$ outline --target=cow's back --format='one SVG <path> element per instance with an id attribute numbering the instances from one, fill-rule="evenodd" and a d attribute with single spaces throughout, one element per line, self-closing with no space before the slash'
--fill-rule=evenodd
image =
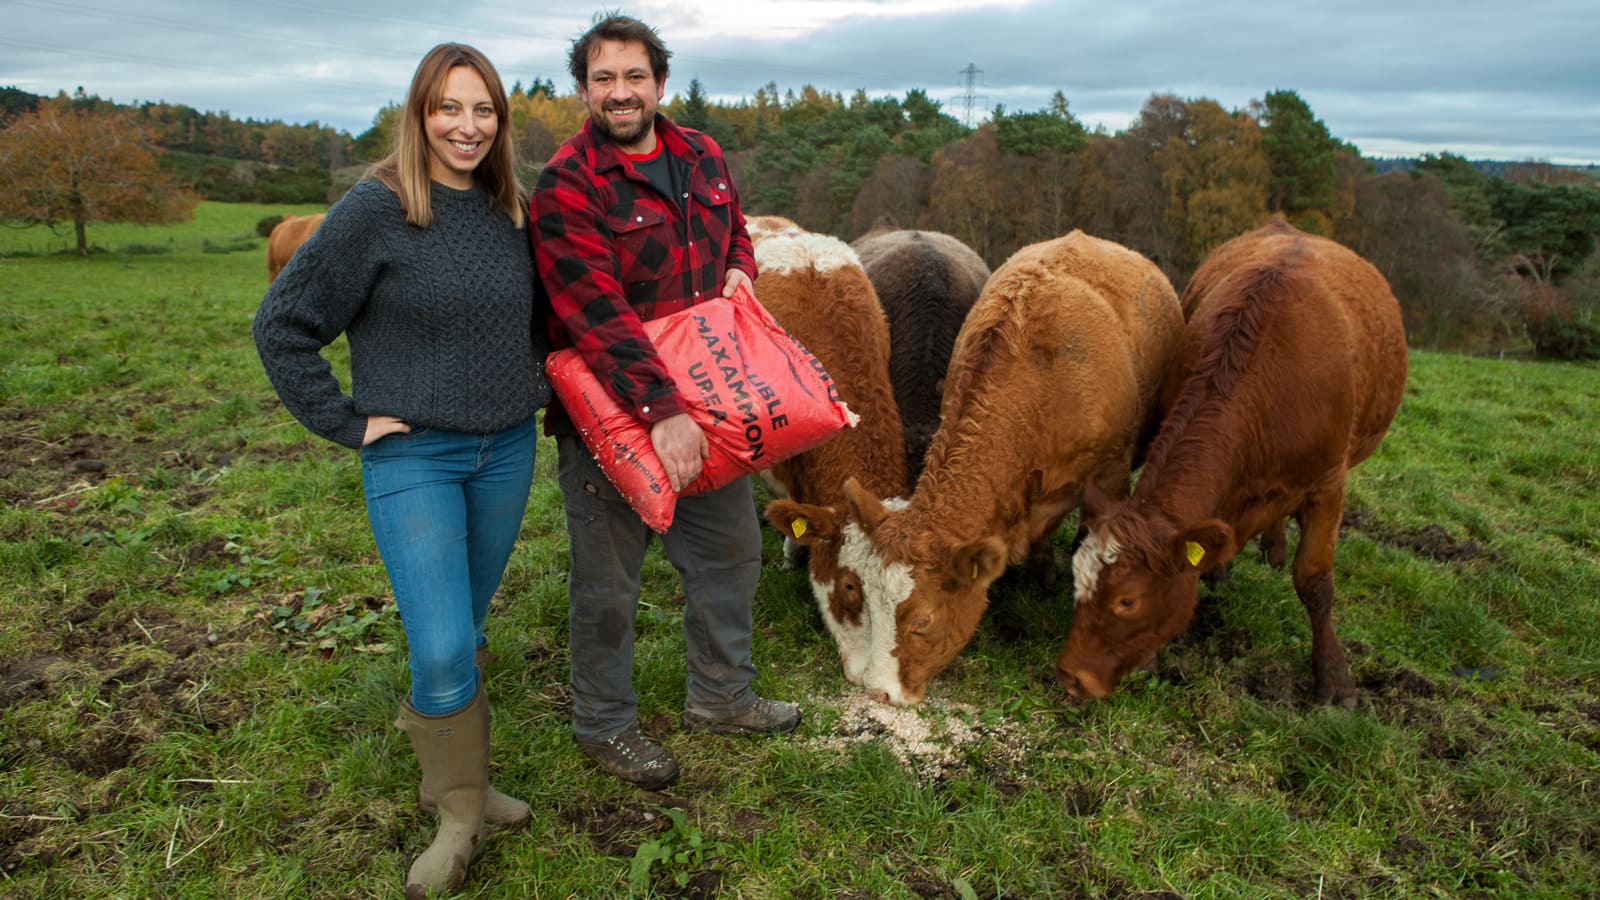
<path id="1" fill-rule="evenodd" d="M 1258 402 L 1284 410 L 1286 391 L 1297 391 L 1306 413 L 1348 406 L 1346 466 L 1360 462 L 1374 451 L 1401 403 L 1407 371 L 1407 348 L 1399 305 L 1386 280 L 1368 261 L 1332 240 L 1300 232 L 1278 219 L 1227 243 L 1209 255 L 1186 288 L 1182 302 L 1193 323 L 1177 372 L 1192 369 L 1206 349 L 1197 342 L 1216 327 L 1215 317 L 1235 303 L 1241 292 L 1260 291 L 1269 280 L 1281 282 L 1273 289 L 1285 296 L 1270 313 L 1271 334 L 1261 335 L 1259 391 L 1269 395 Z M 1170 381 L 1165 396 L 1172 397 L 1180 386 Z"/>
<path id="2" fill-rule="evenodd" d="M 927 447 L 938 426 L 943 385 L 956 335 L 991 273 L 981 257 L 957 239 L 938 232 L 907 230 L 871 232 L 853 243 L 888 320 L 891 344 L 890 375 L 903 426 L 908 468 L 913 481 L 920 471 Z"/>
<path id="3" fill-rule="evenodd" d="M 972 355 L 994 339 L 1026 341 L 1026 347 L 1012 348 L 1027 364 L 1007 392 L 1057 400 L 1062 411 L 1096 409 L 1101 420 L 1123 416 L 1118 410 L 1131 410 L 1134 419 L 1144 420 L 1153 413 L 1151 402 L 1184 327 L 1176 294 L 1161 271 L 1145 257 L 1121 245 L 1075 231 L 1066 236 L 1022 248 L 995 271 L 967 319 L 952 358 L 952 376 L 959 365 L 966 373 L 963 391 L 996 392 L 974 377 Z M 946 383 L 945 412 L 971 401 L 953 394 L 953 380 Z M 1049 422 L 1029 421 L 1025 427 L 1046 427 Z M 1076 429 L 1083 423 L 1065 423 Z"/>
<path id="4" fill-rule="evenodd" d="M 971 494 L 981 506 L 1005 505 L 1020 489 L 1019 479 L 1036 478 L 1024 507 L 1048 497 L 1070 505 L 1075 503 L 1083 482 L 1109 464 L 1126 474 L 1135 446 L 1154 416 L 1156 391 L 1183 329 L 1180 309 L 1174 289 L 1153 263 L 1125 247 L 1075 231 L 1066 236 L 1022 248 L 993 273 L 958 334 L 944 393 L 941 425 L 930 450 L 927 470 L 915 493 Z M 1023 550 L 1014 531 L 1007 541 L 1015 558 Z"/>
<path id="5" fill-rule="evenodd" d="M 268 259 L 269 281 L 275 278 L 288 263 L 298 248 L 324 220 L 325 214 L 318 213 L 309 215 L 287 215 L 270 231 L 268 242 Z"/>
<path id="6" fill-rule="evenodd" d="M 844 478 L 852 476 L 888 496 L 901 496 L 906 490 L 900 419 L 888 378 L 890 343 L 888 327 L 869 280 L 848 244 L 828 236 L 796 231 L 761 235 L 754 244 L 758 268 L 757 297 L 782 327 L 817 357 L 832 377 L 844 402 L 861 420 L 827 442 L 774 467 L 773 477 L 790 499 L 809 504 L 833 504 L 842 501 Z"/>

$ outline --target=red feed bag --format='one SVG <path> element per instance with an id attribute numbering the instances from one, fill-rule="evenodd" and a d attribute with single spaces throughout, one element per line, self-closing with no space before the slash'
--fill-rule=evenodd
<path id="1" fill-rule="evenodd" d="M 776 323 L 749 291 L 740 286 L 733 298 L 718 298 L 644 324 L 646 332 L 689 405 L 689 413 L 706 434 L 710 450 L 699 477 L 680 493 L 686 495 L 714 489 L 819 445 L 858 419 L 840 399 L 836 386 L 819 361 Z M 671 525 L 679 492 L 674 491 L 649 439 L 649 428 L 615 402 L 574 348 L 552 352 L 545 365 L 552 387 L 603 471 L 648 526 L 664 533 Z"/>

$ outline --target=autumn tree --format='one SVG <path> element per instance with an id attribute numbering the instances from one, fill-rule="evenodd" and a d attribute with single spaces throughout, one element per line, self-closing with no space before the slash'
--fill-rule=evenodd
<path id="1" fill-rule="evenodd" d="M 1012 249 L 1065 234 L 1076 221 L 1075 200 L 1079 190 L 1080 170 L 1076 159 L 1088 140 L 1088 131 L 1070 111 L 1065 96 L 1057 90 L 1048 109 L 1035 112 L 1008 113 L 998 107 L 992 115 L 998 147 L 1006 159 L 1005 172 L 1010 184 L 1000 195 L 1011 200 L 1011 208 L 1003 210 L 1003 220 L 1012 226 L 1008 241 Z"/>
<path id="2" fill-rule="evenodd" d="M 36 110 L 19 116 L 0 132 L 0 218 L 20 223 L 54 225 L 71 221 L 75 229 L 77 254 L 87 256 L 86 226 L 92 222 L 166 223 L 190 218 L 199 198 L 164 172 L 150 149 L 151 136 L 123 110 L 94 111 L 75 108 L 64 98 L 41 102 Z"/>
<path id="3" fill-rule="evenodd" d="M 1216 246 L 1256 226 L 1265 215 L 1270 167 L 1261 146 L 1261 131 L 1254 119 L 1240 112 L 1229 113 L 1213 100 L 1201 99 L 1188 103 L 1188 123 L 1181 134 L 1171 137 L 1157 153 L 1169 202 L 1168 215 L 1183 239 L 1191 263 L 1196 264 Z"/>
<path id="4" fill-rule="evenodd" d="M 861 186 L 852 204 L 847 235 L 851 240 L 879 226 L 910 229 L 919 227 L 925 215 L 933 171 L 915 159 L 901 156 L 889 156 L 880 161 L 876 170 Z"/>
<path id="5" fill-rule="evenodd" d="M 540 92 L 533 94 L 516 94 L 508 98 L 513 130 L 518 137 L 518 157 L 523 164 L 537 168 L 546 162 L 562 142 L 574 135 L 582 127 L 587 114 L 586 108 L 575 92 L 558 96 Z"/>
<path id="6" fill-rule="evenodd" d="M 934 229 L 948 233 L 972 248 L 993 268 L 999 265 L 1016 248 L 998 233 L 1000 212 L 994 202 L 1004 175 L 1004 164 L 992 125 L 985 125 L 963 140 L 946 146 L 934 155 L 928 215 Z"/>
<path id="7" fill-rule="evenodd" d="M 1504 278 L 1496 278 L 1476 253 L 1470 228 L 1453 214 L 1450 195 L 1441 179 L 1428 173 L 1393 172 L 1363 180 L 1357 184 L 1354 213 L 1333 236 L 1362 256 L 1383 272 L 1398 299 L 1409 340 L 1414 346 L 1463 348 L 1476 336 L 1498 333 L 1504 338 L 1510 336 L 1516 320 L 1511 287 Z"/>
<path id="8" fill-rule="evenodd" d="M 1182 242 L 1169 214 L 1168 192 L 1162 181 L 1163 165 L 1158 156 L 1171 141 L 1181 141 L 1189 123 L 1189 104 L 1172 94 L 1151 95 L 1130 127 L 1114 139 L 1105 151 L 1096 151 L 1092 160 L 1104 186 L 1094 206 L 1087 211 L 1086 230 L 1134 249 L 1153 260 L 1176 285 L 1181 285 L 1188 274 Z"/>

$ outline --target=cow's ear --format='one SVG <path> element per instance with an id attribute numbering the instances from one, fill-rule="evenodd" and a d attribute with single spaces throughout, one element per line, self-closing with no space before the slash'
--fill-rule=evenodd
<path id="1" fill-rule="evenodd" d="M 998 537 L 990 536 L 958 548 L 950 557 L 950 574 L 958 584 L 976 584 L 987 585 L 1000 576 L 1006 567 L 1008 556 L 1005 544 Z"/>
<path id="2" fill-rule="evenodd" d="M 878 497 L 865 488 L 852 476 L 845 481 L 844 488 L 850 516 L 858 522 L 869 534 L 889 515 L 889 511 Z"/>
<path id="3" fill-rule="evenodd" d="M 1230 526 L 1220 520 L 1210 519 L 1179 533 L 1173 540 L 1172 552 L 1178 561 L 1179 570 L 1188 569 L 1207 570 L 1230 560 L 1238 551 L 1234 533 Z"/>
<path id="4" fill-rule="evenodd" d="M 842 512 L 831 507 L 799 503 L 791 500 L 781 499 L 769 503 L 765 510 L 765 518 L 784 536 L 799 543 L 808 545 L 835 537 L 838 532 L 838 523 L 842 517 Z"/>

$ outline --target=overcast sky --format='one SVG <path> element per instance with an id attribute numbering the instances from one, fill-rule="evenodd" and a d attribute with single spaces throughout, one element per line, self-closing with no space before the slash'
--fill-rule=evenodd
<path id="1" fill-rule="evenodd" d="M 1373 0 L 1309 2 L 1130 0 L 652 0 L 619 7 L 656 27 L 674 54 L 668 97 L 698 78 L 711 97 L 732 102 L 773 81 L 782 92 L 809 84 L 831 92 L 899 97 L 921 87 L 957 119 L 979 121 L 998 103 L 1015 112 L 1042 109 L 1059 89 L 1081 121 L 1114 132 L 1126 127 L 1153 93 L 1212 99 L 1233 110 L 1278 89 L 1294 89 L 1337 136 L 1371 156 L 1409 156 L 1447 151 L 1472 158 L 1600 164 L 1600 10 L 1592 0 Z M 431 45 L 450 39 L 474 44 L 496 64 L 506 82 L 551 79 L 566 92 L 566 50 L 600 7 L 571 3 L 395 0 L 315 3 L 290 0 L 0 0 L 0 83 L 47 96 L 78 88 L 120 102 L 163 100 L 244 118 L 316 121 L 359 135 L 386 103 L 402 99 L 414 65 Z"/>

